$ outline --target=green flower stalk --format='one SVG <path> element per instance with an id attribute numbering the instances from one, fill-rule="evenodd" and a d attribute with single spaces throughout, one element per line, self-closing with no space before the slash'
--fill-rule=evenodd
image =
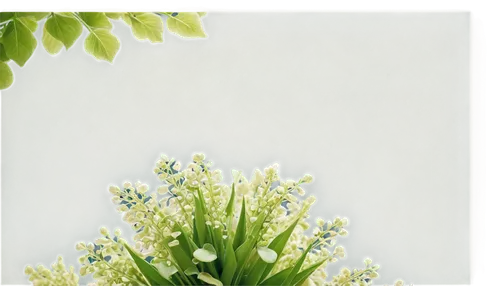
<path id="1" fill-rule="evenodd" d="M 305 197 L 304 185 L 313 181 L 312 176 L 306 175 L 298 180 L 280 180 L 277 164 L 255 172 L 249 180 L 241 172 L 233 171 L 231 185 L 222 184 L 222 171 L 212 169 L 212 163 L 205 160 L 204 154 L 194 154 L 192 163 L 182 170 L 179 162 L 164 155 L 156 162 L 154 172 L 162 183 L 155 192 L 151 192 L 146 184 L 125 182 L 122 187 L 114 186 L 109 187 L 113 203 L 117 205 L 117 210 L 123 214 L 123 218 L 136 232 L 133 247 L 122 238 L 118 228 L 112 235 L 106 227 L 100 230 L 102 236 L 92 243 L 78 243 L 75 248 L 86 253 L 79 258 L 80 275 L 92 275 L 96 285 L 295 285 L 370 285 L 377 276 L 378 265 L 373 265 L 370 259 L 365 259 L 365 268 L 351 270 L 344 268 L 330 280 L 327 279 L 326 265 L 345 257 L 344 249 L 336 244 L 337 237 L 347 235 L 345 228 L 349 221 L 345 218 L 336 218 L 331 221 L 318 220 L 310 237 L 305 232 L 311 227 L 307 222 L 308 212 L 315 201 L 314 196 Z M 52 271 L 41 266 L 34 269 L 29 265 L 25 272 L 34 285 L 78 285 L 78 277 L 71 266 L 67 272 L 60 256 Z M 396 285 L 403 285 L 400 280 Z"/>

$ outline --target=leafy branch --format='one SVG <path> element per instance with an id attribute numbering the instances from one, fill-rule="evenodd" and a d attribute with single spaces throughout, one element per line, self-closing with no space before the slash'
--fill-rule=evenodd
<path id="1" fill-rule="evenodd" d="M 164 20 L 168 31 L 183 38 L 203 38 L 207 37 L 202 24 L 201 18 L 207 14 L 203 12 L 157 12 L 153 13 L 135 12 L 114 13 L 94 12 L 0 12 L 0 90 L 12 86 L 14 75 L 8 63 L 10 59 L 22 68 L 32 55 L 38 43 L 33 34 L 38 28 L 38 22 L 46 19 L 43 29 L 41 41 L 43 46 L 48 53 L 52 55 L 58 54 L 64 46 L 68 51 L 81 35 L 84 27 L 89 33 L 84 42 L 85 51 L 99 60 L 103 60 L 112 63 L 120 47 L 119 39 L 111 31 L 114 21 L 122 21 L 130 27 L 134 36 L 140 40 L 147 40 L 153 43 L 163 42 Z"/>

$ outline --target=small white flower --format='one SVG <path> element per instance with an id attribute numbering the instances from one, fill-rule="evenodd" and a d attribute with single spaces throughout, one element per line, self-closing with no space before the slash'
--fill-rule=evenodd
<path id="1" fill-rule="evenodd" d="M 316 225 L 320 227 L 326 226 L 325 225 L 325 219 L 320 217 L 316 218 Z"/>
<path id="2" fill-rule="evenodd" d="M 168 185 L 161 185 L 163 186 L 159 186 L 157 189 L 157 192 L 161 195 L 163 195 L 167 193 L 168 193 L 169 189 L 168 190 Z"/>
<path id="3" fill-rule="evenodd" d="M 365 259 L 363 259 L 363 264 L 367 267 L 371 265 L 372 265 L 373 261 L 374 260 L 369 257 L 365 257 Z"/>
<path id="4" fill-rule="evenodd" d="M 120 194 L 121 191 L 119 187 L 115 186 L 110 186 L 109 188 L 109 192 L 112 194 L 116 195 Z"/>
<path id="5" fill-rule="evenodd" d="M 76 243 L 75 246 L 75 250 L 79 252 L 85 251 L 85 250 L 87 246 L 84 241 L 80 241 Z"/>
<path id="6" fill-rule="evenodd" d="M 137 191 L 141 194 L 145 194 L 148 190 L 149 186 L 148 188 L 148 185 L 144 184 L 140 184 L 137 188 Z"/>
<path id="7" fill-rule="evenodd" d="M 191 158 L 192 158 L 193 162 L 200 163 L 204 162 L 207 158 L 208 157 L 204 154 L 206 153 L 200 152 L 195 152 Z"/>
<path id="8" fill-rule="evenodd" d="M 313 181 L 314 183 L 314 179 L 313 175 L 309 174 L 310 173 L 305 173 L 302 177 L 302 182 L 303 180 L 304 184 L 308 184 L 307 185 L 312 183 Z"/>
<path id="9" fill-rule="evenodd" d="M 130 189 L 132 186 L 133 185 L 129 182 L 125 182 L 123 185 L 125 189 Z"/>
<path id="10" fill-rule="evenodd" d="M 99 227 L 99 234 L 103 236 L 109 236 L 110 232 L 109 233 L 109 228 L 107 228 L 107 227 L 103 225 L 103 227 L 102 225 L 100 229 Z"/>
<path id="11" fill-rule="evenodd" d="M 168 158 L 167 154 L 163 153 L 160 154 L 160 159 L 164 162 L 168 162 L 169 158 Z"/>
<path id="12" fill-rule="evenodd" d="M 113 229 L 113 234 L 118 237 L 122 236 L 122 234 L 123 234 L 121 229 L 117 227 L 117 229 L 116 227 L 114 231 Z"/>

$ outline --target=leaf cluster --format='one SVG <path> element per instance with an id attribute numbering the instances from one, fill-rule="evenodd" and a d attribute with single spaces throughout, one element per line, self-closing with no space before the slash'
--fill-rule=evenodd
<path id="1" fill-rule="evenodd" d="M 112 63 L 120 48 L 120 43 L 118 39 L 112 32 L 113 25 L 111 20 L 122 21 L 130 27 L 135 37 L 140 40 L 145 40 L 155 43 L 163 42 L 164 24 L 169 32 L 184 38 L 206 38 L 201 19 L 207 13 L 201 12 L 158 12 L 154 13 L 134 12 L 115 13 L 93 12 L 0 12 L 0 90 L 10 87 L 14 80 L 13 72 L 7 63 L 11 60 L 22 68 L 33 54 L 38 42 L 33 34 L 38 28 L 40 22 L 44 20 L 41 42 L 46 51 L 52 55 L 58 54 L 64 46 L 66 50 L 72 47 L 84 30 L 88 31 L 84 44 L 85 51 L 97 59 Z"/>

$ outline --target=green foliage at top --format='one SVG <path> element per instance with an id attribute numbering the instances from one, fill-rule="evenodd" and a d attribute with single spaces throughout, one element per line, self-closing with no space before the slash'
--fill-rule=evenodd
<path id="1" fill-rule="evenodd" d="M 163 42 L 164 24 L 168 31 L 183 38 L 203 38 L 207 36 L 203 28 L 201 18 L 207 14 L 203 12 L 157 12 L 153 13 L 135 12 L 114 13 L 94 12 L 0 12 L 0 90 L 11 86 L 14 79 L 12 71 L 8 63 L 11 60 L 22 68 L 32 55 L 38 43 L 33 34 L 38 28 L 38 22 L 44 21 L 41 42 L 45 50 L 52 55 L 58 54 L 63 48 L 67 49 L 71 48 L 81 35 L 83 30 L 87 30 L 88 34 L 84 42 L 85 51 L 99 60 L 112 62 L 120 48 L 120 41 L 112 32 L 113 25 L 112 21 L 122 21 L 130 27 L 135 37 L 140 40 L 145 40 L 155 43 Z"/>

